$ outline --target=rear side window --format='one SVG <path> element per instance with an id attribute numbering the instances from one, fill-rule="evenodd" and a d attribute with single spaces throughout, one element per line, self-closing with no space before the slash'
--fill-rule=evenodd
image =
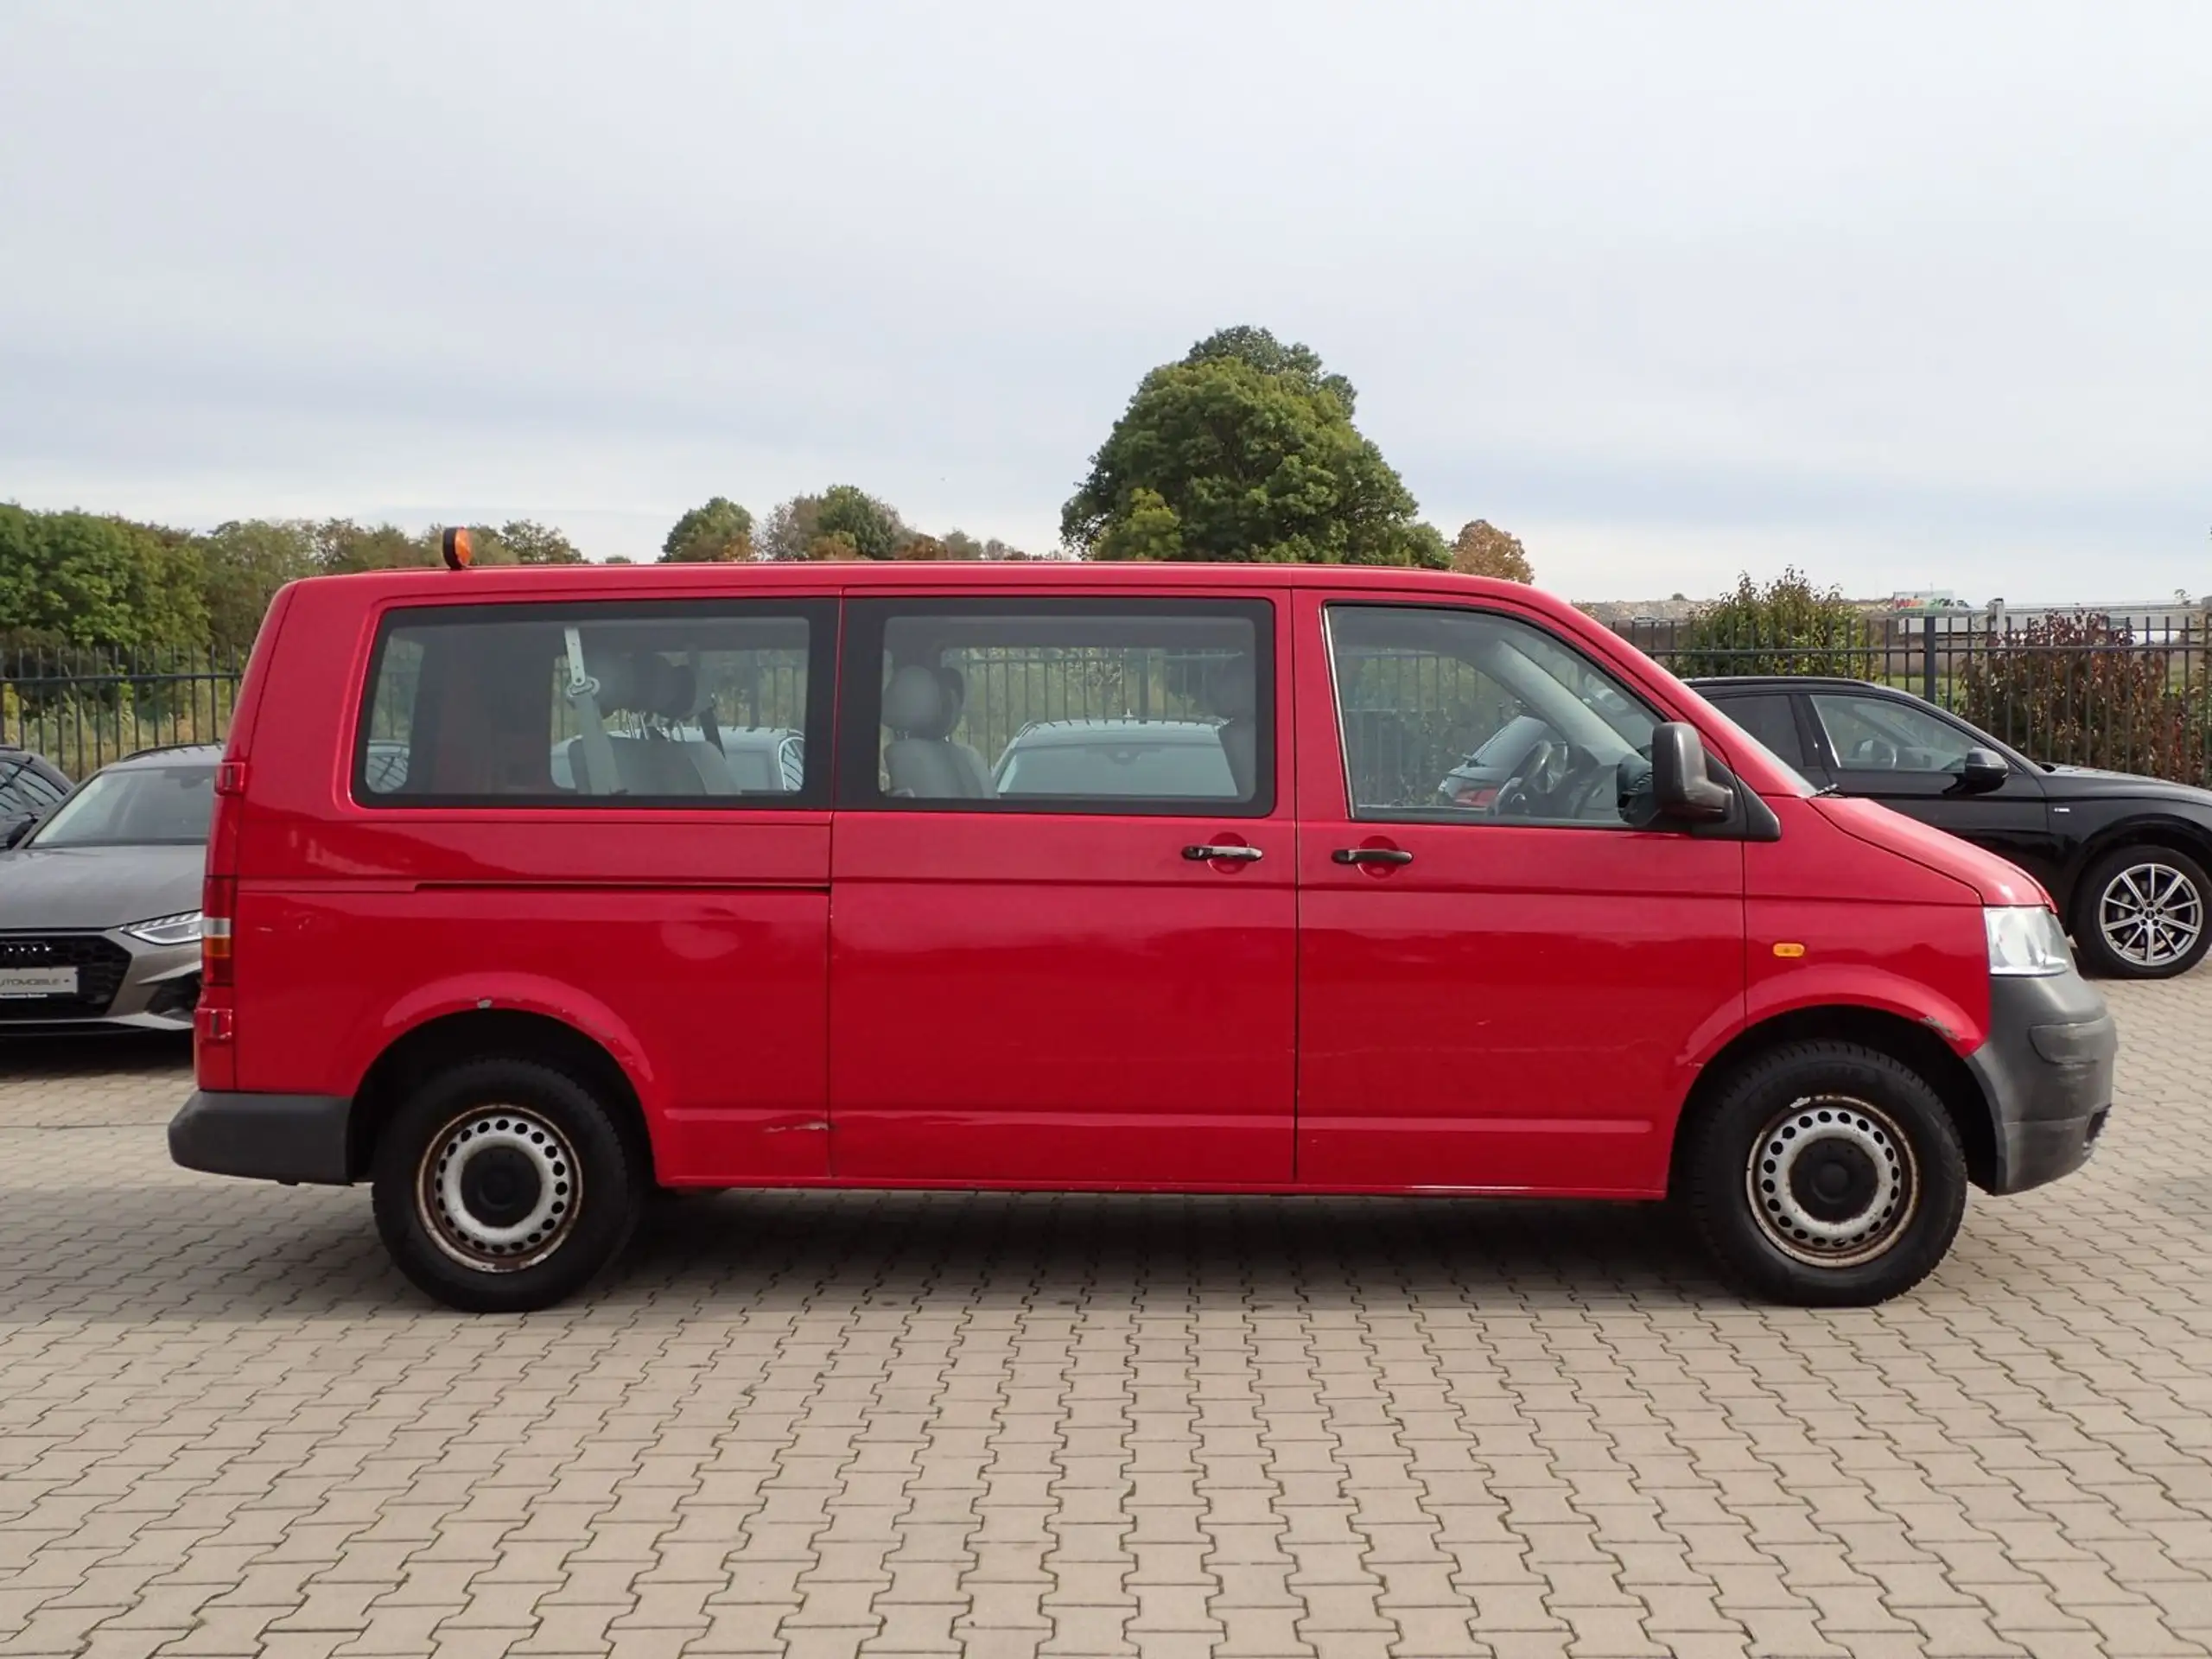
<path id="1" fill-rule="evenodd" d="M 848 605 L 839 804 L 928 810 L 1093 812 L 1266 816 L 1274 801 L 1273 609 L 1267 601 L 1161 599 L 1013 598 L 855 601 Z"/>
<path id="2" fill-rule="evenodd" d="M 1802 773 L 1806 765 L 1806 757 L 1790 695 L 1777 692 L 1713 698 L 1714 704 L 1772 754 Z"/>
<path id="3" fill-rule="evenodd" d="M 359 728 L 353 770 L 353 797 L 364 805 L 820 806 L 829 799 L 826 765 L 834 601 L 454 607 L 395 611 L 383 622 Z"/>

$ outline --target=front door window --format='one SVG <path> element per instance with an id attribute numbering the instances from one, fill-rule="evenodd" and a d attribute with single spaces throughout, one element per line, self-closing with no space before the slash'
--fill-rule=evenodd
<path id="1" fill-rule="evenodd" d="M 1971 734 L 1923 709 L 1887 699 L 1852 695 L 1815 693 L 1810 700 L 1839 766 L 1847 772 L 1866 772 L 1958 774 L 1963 771 L 1967 753 L 1978 745 Z"/>
<path id="2" fill-rule="evenodd" d="M 1639 794 L 1648 799 L 1649 753 L 1658 717 L 1608 673 L 1542 631 L 1511 618 L 1482 612 L 1344 604 L 1330 607 L 1326 622 L 1349 798 L 1357 819 L 1618 828 L 1633 823 Z"/>

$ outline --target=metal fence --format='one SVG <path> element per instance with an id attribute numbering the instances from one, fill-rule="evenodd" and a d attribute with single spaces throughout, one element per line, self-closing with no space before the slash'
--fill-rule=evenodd
<path id="1" fill-rule="evenodd" d="M 239 655 L 190 650 L 100 651 L 39 647 L 0 649 L 0 742 L 37 751 L 74 779 L 81 779 L 108 762 L 139 750 L 177 744 L 219 741 L 226 735 L 244 664 Z"/>
<path id="2" fill-rule="evenodd" d="M 2212 786 L 2212 626 L 2205 612 L 2122 615 L 2063 612 L 1996 625 L 1979 613 L 1954 611 L 1925 615 L 1877 616 L 1813 632 L 1719 634 L 1701 620 L 1618 622 L 1615 631 L 1682 676 L 1834 674 L 1906 689 L 1953 711 L 2038 760 L 2109 767 Z M 188 651 L 99 652 L 0 648 L 0 741 L 34 749 L 79 779 L 127 753 L 169 744 L 220 741 L 226 734 L 244 662 L 236 655 Z M 1044 720 L 1207 718 L 1206 665 L 1172 662 L 1157 652 L 976 652 L 963 658 L 969 682 L 964 737 L 991 758 L 1027 722 Z M 796 692 L 783 676 L 730 690 L 725 721 L 798 726 Z M 1405 771 L 1424 776 L 1462 740 L 1457 733 L 1422 731 L 1395 737 L 1378 731 L 1370 748 L 1406 747 Z M 1473 714 L 1474 692 L 1453 681 L 1411 698 L 1376 690 L 1377 707 Z"/>

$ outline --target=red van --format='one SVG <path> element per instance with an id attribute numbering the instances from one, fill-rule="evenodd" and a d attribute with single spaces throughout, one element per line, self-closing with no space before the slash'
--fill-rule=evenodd
<path id="1" fill-rule="evenodd" d="M 1030 564 L 767 565 L 394 572 L 313 580 L 282 592 L 259 638 L 220 774 L 207 871 L 195 1092 L 168 1132 L 184 1166 L 288 1182 L 372 1183 L 376 1222 L 398 1267 L 429 1294 L 467 1310 L 534 1309 L 572 1294 L 620 1251 L 655 1188 L 864 1186 L 1677 1198 L 1728 1277 L 1755 1294 L 1808 1304 L 1870 1303 L 1913 1286 L 1941 1260 L 1961 1224 L 1967 1184 L 2009 1193 L 2063 1176 L 2088 1158 L 2109 1105 L 2115 1030 L 2037 884 L 2008 863 L 1872 804 L 1821 795 L 1690 690 L 1580 613 L 1523 587 L 1396 569 Z M 1450 786 L 1478 753 L 1500 759 L 1483 791 Z"/>

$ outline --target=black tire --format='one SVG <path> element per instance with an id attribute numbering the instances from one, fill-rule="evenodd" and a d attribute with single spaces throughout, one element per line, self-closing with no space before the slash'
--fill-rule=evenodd
<path id="1" fill-rule="evenodd" d="M 1956 1129 L 1935 1091 L 1913 1070 L 1879 1051 L 1846 1042 L 1810 1040 L 1770 1051 L 1724 1080 L 1687 1126 L 1679 1173 L 1692 1226 L 1725 1277 L 1738 1288 L 1763 1299 L 1807 1306 L 1865 1306 L 1885 1300 L 1913 1287 L 1942 1261 L 1962 1222 L 1969 1179 Z"/>
<path id="2" fill-rule="evenodd" d="M 2070 928 L 2083 971 L 2100 976 L 2126 979 L 2164 979 L 2184 974 L 2202 960 L 2212 940 L 2212 884 L 2201 864 L 2185 854 L 2161 845 L 2141 843 L 2118 848 L 2099 857 L 2084 872 L 2076 887 Z M 2156 923 L 2132 929 L 2124 918 L 2148 909 L 2156 912 Z M 2190 926 L 2195 932 L 2182 947 L 2177 936 Z"/>
<path id="3" fill-rule="evenodd" d="M 412 1283 L 442 1303 L 468 1313 L 511 1313 L 547 1308 L 575 1293 L 617 1255 L 632 1234 L 644 1199 L 645 1177 L 606 1108 L 575 1077 L 539 1062 L 493 1058 L 467 1062 L 435 1076 L 398 1107 L 378 1140 L 373 1169 L 373 1208 L 378 1230 L 394 1262 Z"/>

